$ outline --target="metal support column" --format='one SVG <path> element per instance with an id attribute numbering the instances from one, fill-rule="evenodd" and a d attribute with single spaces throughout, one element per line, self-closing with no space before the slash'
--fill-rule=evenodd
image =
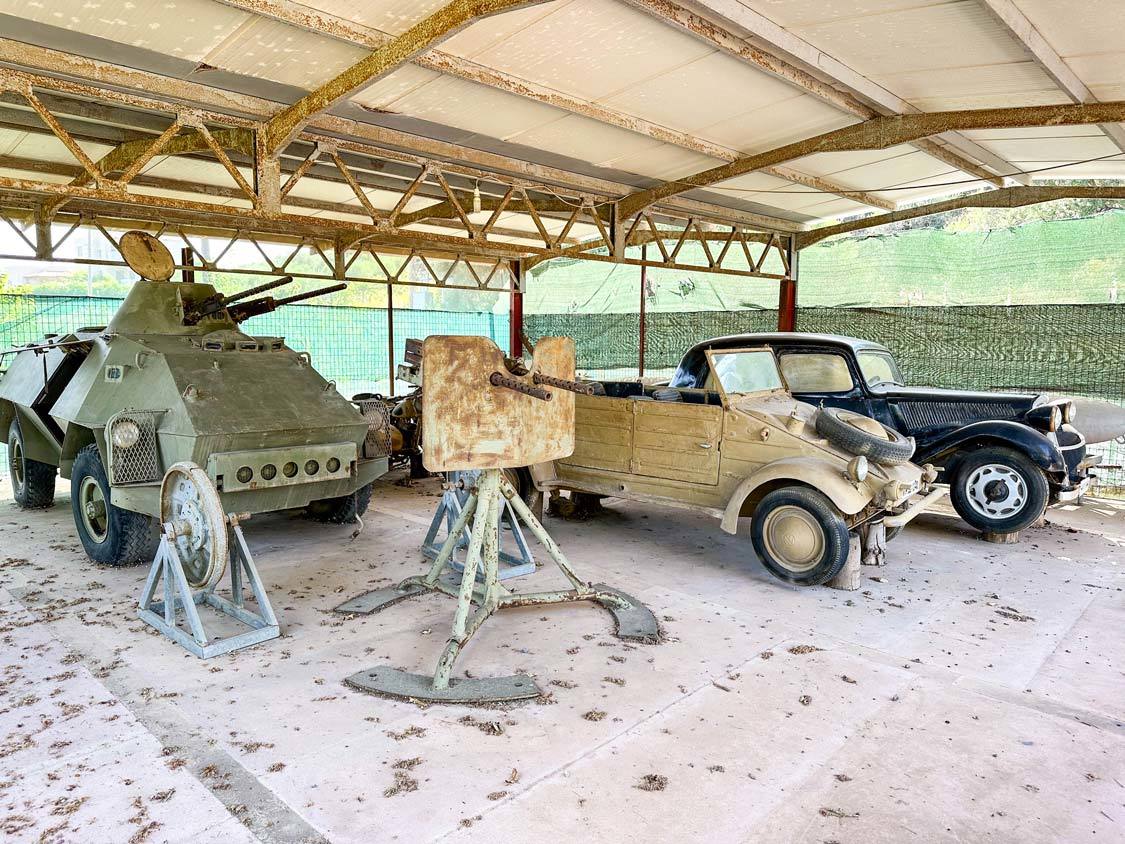
<path id="1" fill-rule="evenodd" d="M 647 275 L 647 266 L 643 263 L 640 268 L 640 290 L 639 313 L 639 335 L 638 358 L 638 378 L 643 378 L 644 373 L 646 335 L 646 297 Z M 642 261 L 647 260 L 647 243 L 642 248 Z"/>
<path id="2" fill-rule="evenodd" d="M 788 262 L 788 271 L 785 278 L 780 281 L 778 312 L 778 330 L 787 332 L 796 331 L 796 315 L 799 253 L 794 237 L 790 236 L 786 250 Z"/>
<path id="3" fill-rule="evenodd" d="M 509 353 L 511 357 L 517 358 L 523 356 L 523 330 L 524 326 L 523 297 L 524 293 L 523 288 L 524 275 L 522 262 L 518 259 L 510 262 L 512 276 L 510 314 L 510 324 Z"/>
<path id="4" fill-rule="evenodd" d="M 393 293 L 394 289 L 393 284 L 387 283 L 387 294 L 388 363 L 389 378 L 388 395 L 394 396 L 395 392 L 396 372 L 395 349 Z"/>

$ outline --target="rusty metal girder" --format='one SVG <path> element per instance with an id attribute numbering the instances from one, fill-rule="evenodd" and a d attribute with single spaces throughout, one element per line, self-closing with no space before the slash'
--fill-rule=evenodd
<path id="1" fill-rule="evenodd" d="M 454 0 L 442 7 L 357 63 L 283 110 L 270 120 L 264 130 L 264 150 L 267 155 L 277 154 L 309 119 L 327 110 L 349 95 L 383 78 L 419 54 L 445 40 L 477 20 L 504 12 L 540 4 L 548 0 Z"/>
<path id="2" fill-rule="evenodd" d="M 884 214 L 870 216 L 793 235 L 797 249 L 802 249 L 835 235 L 861 230 L 959 209 L 972 207 L 989 208 L 1012 208 L 1065 199 L 1125 200 L 1125 186 L 1045 185 L 1024 186 L 1020 185 L 920 205 Z"/>
<path id="3" fill-rule="evenodd" d="M 656 202 L 692 189 L 711 185 L 764 168 L 818 153 L 883 149 L 945 132 L 979 129 L 1087 125 L 1125 121 L 1125 101 L 948 111 L 877 117 L 861 123 L 817 135 L 634 193 L 620 202 L 619 213 L 623 216 L 630 216 Z"/>

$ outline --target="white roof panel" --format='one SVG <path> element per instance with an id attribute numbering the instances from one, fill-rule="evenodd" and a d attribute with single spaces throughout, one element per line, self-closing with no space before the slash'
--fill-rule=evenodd
<path id="1" fill-rule="evenodd" d="M 199 61 L 229 33 L 254 16 L 212 0 L 131 0 L 127 2 L 36 0 L 0 0 L 0 13 L 185 59 Z"/>
<path id="2" fill-rule="evenodd" d="M 573 0 L 473 57 L 475 61 L 531 81 L 554 87 L 576 96 L 593 100 L 612 95 L 648 78 L 654 77 L 713 52 L 713 48 L 623 4 L 601 0 Z"/>

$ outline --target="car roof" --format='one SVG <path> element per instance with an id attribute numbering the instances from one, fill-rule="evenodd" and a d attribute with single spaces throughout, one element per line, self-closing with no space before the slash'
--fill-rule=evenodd
<path id="1" fill-rule="evenodd" d="M 760 345 L 769 345 L 773 346 L 802 344 L 833 345 L 849 348 L 854 351 L 865 350 L 890 351 L 884 346 L 875 342 L 843 335 L 799 332 L 774 332 L 772 333 L 751 333 L 731 335 L 710 339 L 697 344 L 690 349 L 687 354 L 698 353 L 709 349 L 738 348 Z"/>

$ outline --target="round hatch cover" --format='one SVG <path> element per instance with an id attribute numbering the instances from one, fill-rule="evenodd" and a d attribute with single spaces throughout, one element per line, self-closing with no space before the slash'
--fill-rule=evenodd
<path id="1" fill-rule="evenodd" d="M 118 246 L 123 258 L 130 268 L 144 279 L 152 281 L 166 281 L 172 276 L 175 266 L 174 260 L 169 250 L 155 237 L 143 231 L 131 230 L 122 235 Z"/>

